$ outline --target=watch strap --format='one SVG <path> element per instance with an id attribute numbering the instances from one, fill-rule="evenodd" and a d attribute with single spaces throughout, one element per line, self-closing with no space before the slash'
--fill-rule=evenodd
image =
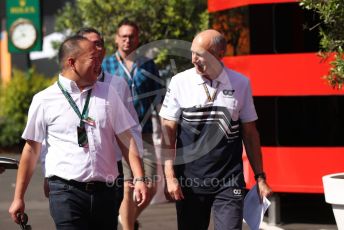
<path id="1" fill-rule="evenodd" d="M 146 183 L 148 180 L 148 178 L 144 176 L 140 177 L 138 177 L 134 178 L 133 182 L 134 184 L 139 181 Z"/>
<path id="2" fill-rule="evenodd" d="M 266 180 L 266 176 L 265 172 L 261 172 L 261 173 L 254 174 L 256 175 L 254 177 L 257 182 L 258 178 L 260 178 Z"/>

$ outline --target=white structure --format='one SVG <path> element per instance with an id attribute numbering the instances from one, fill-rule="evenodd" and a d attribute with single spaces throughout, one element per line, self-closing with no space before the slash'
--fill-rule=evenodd
<path id="1" fill-rule="evenodd" d="M 48 35 L 43 38 L 43 44 L 42 51 L 36 51 L 30 52 L 30 59 L 32 60 L 36 60 L 40 59 L 49 58 L 49 59 L 54 58 L 57 54 L 57 49 L 54 49 L 53 44 L 53 42 L 61 43 L 65 38 L 65 35 L 61 33 L 55 32 Z"/>
<path id="2" fill-rule="evenodd" d="M 338 229 L 339 230 L 344 230 L 344 176 L 344 172 L 340 173 L 327 175 L 323 177 L 323 181 L 325 197 L 326 202 L 332 205 L 332 207 L 337 225 Z"/>

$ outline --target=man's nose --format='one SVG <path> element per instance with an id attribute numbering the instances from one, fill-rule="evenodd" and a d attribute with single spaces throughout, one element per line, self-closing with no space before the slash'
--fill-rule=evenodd
<path id="1" fill-rule="evenodd" d="M 192 63 L 196 63 L 198 60 L 198 58 L 196 54 L 192 54 Z"/>

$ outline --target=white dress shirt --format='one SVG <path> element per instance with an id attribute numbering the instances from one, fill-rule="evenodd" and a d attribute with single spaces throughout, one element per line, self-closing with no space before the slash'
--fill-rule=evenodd
<path id="1" fill-rule="evenodd" d="M 59 80 L 66 91 L 70 94 L 80 111 L 82 111 L 87 95 L 88 90 L 92 88 L 92 92 L 89 104 L 88 116 L 95 120 L 95 126 L 85 124 L 88 140 L 88 148 L 79 147 L 77 137 L 77 127 L 80 123 L 80 119 L 70 105 L 56 83 L 35 95 L 30 107 L 27 124 L 22 137 L 27 140 L 32 140 L 41 143 L 45 139 L 47 151 L 45 162 L 46 166 L 46 176 L 50 177 L 54 175 L 68 180 L 72 179 L 80 182 L 95 181 L 113 181 L 118 175 L 116 156 L 114 149 L 115 141 L 115 134 L 119 134 L 136 125 L 136 123 L 128 112 L 115 90 L 107 83 L 97 82 L 91 87 L 86 88 L 81 92 L 77 86 L 76 83 L 60 75 Z"/>
<path id="2" fill-rule="evenodd" d="M 133 99 L 128 85 L 126 81 L 122 78 L 115 76 L 112 75 L 107 72 L 103 72 L 104 74 L 104 82 L 109 84 L 115 89 L 123 103 L 132 117 L 137 123 L 137 125 L 131 128 L 131 132 L 134 138 L 138 148 L 141 158 L 143 155 L 143 146 L 142 137 L 141 133 L 142 129 L 139 123 L 137 113 L 133 104 Z M 116 141 L 115 146 L 115 151 L 121 153 L 116 155 L 118 161 L 122 159 L 121 151 Z M 98 77 L 101 77 L 102 73 L 101 75 Z"/>

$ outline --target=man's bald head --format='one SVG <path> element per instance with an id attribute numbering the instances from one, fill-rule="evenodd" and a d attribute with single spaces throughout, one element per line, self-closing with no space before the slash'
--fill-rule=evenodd
<path id="1" fill-rule="evenodd" d="M 225 55 L 226 51 L 227 42 L 224 36 L 219 32 L 215 30 L 211 29 L 200 32 L 200 33 L 197 34 L 193 41 L 193 43 L 195 43 L 199 46 L 203 48 L 215 56 L 221 58 Z"/>
<path id="2" fill-rule="evenodd" d="M 61 75 L 75 82 L 81 91 L 85 87 L 93 85 L 96 81 L 99 73 L 99 68 L 100 64 L 99 55 L 97 50 L 95 44 L 82 36 L 77 35 L 67 38 L 61 45 L 59 51 L 59 58 L 60 64 L 62 68 Z"/>
<path id="3" fill-rule="evenodd" d="M 221 72 L 223 68 L 221 61 L 222 57 L 225 55 L 226 49 L 226 41 L 223 35 L 218 32 L 218 31 L 210 29 L 211 30 L 206 30 L 201 32 L 197 34 L 192 43 L 191 49 L 192 55 L 192 62 L 194 65 L 197 73 L 207 78 L 215 79 Z"/>

